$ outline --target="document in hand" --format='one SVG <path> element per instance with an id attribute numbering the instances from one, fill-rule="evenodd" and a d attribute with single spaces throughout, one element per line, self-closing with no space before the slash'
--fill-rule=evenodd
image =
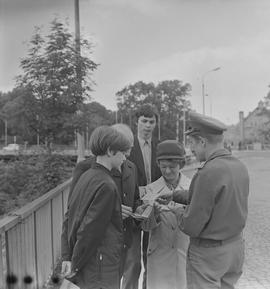
<path id="1" fill-rule="evenodd" d="M 165 184 L 162 186 L 161 187 L 159 183 L 152 183 L 151 186 L 148 186 L 145 188 L 146 192 L 142 198 L 141 196 L 141 200 L 149 202 L 153 202 L 160 197 L 160 193 L 161 194 L 169 195 L 173 193 L 172 192 Z"/>
<path id="2" fill-rule="evenodd" d="M 136 212 L 131 214 L 131 218 L 132 217 L 137 220 L 140 221 L 145 220 L 149 218 L 153 208 L 151 205 L 148 205 L 141 214 L 137 213 Z"/>

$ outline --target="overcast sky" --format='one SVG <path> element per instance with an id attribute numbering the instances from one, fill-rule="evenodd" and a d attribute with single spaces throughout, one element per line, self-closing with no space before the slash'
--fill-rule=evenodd
<path id="1" fill-rule="evenodd" d="M 84 36 L 93 40 L 95 44 L 94 58 L 100 65 L 94 76 L 97 85 L 92 96 L 94 100 L 113 110 L 116 109 L 115 93 L 126 85 L 142 80 L 146 82 L 157 82 L 162 80 L 179 79 L 192 85 L 190 100 L 193 108 L 202 113 L 202 79 L 204 75 L 206 94 L 206 113 L 218 118 L 227 124 L 237 123 L 239 110 L 243 110 L 246 115 L 256 107 L 259 101 L 265 97 L 269 89 L 270 75 L 270 0 L 80 0 L 81 31 Z M 70 29 L 74 31 L 74 0 L 0 0 L 0 91 L 8 91 L 14 88 L 14 78 L 19 72 L 20 58 L 26 56 L 27 47 L 25 43 L 29 41 L 35 26 L 43 25 L 45 30 L 56 14 L 61 19 L 69 18 Z M 217 67 L 221 67 L 220 71 L 205 73 Z"/>

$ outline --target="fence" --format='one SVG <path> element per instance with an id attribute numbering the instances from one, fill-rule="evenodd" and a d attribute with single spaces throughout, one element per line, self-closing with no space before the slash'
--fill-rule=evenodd
<path id="1" fill-rule="evenodd" d="M 8 288 L 6 284 L 6 276 L 15 275 L 17 278 L 17 283 L 11 288 L 16 289 L 32 288 L 37 289 L 42 288 L 52 273 L 60 254 L 60 242 L 63 218 L 66 208 L 69 189 L 71 179 L 55 188 L 39 198 L 4 218 L 0 220 L 0 243 L 2 246 L 2 250 L 0 250 L 0 288 Z M 30 285 L 25 283 L 23 279 L 26 276 L 31 276 L 33 281 Z"/>

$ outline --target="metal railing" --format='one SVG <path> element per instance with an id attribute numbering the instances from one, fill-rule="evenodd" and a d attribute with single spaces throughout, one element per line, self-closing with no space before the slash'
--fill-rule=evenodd
<path id="1" fill-rule="evenodd" d="M 0 251 L 0 289 L 9 288 L 6 284 L 6 277 L 12 275 L 16 276 L 17 282 L 11 287 L 14 289 L 27 289 L 31 288 L 38 289 L 42 288 L 51 275 L 55 267 L 57 261 L 60 256 L 61 235 L 63 218 L 66 210 L 69 188 L 71 180 L 69 180 L 30 203 L 0 220 L 0 243 L 2 248 Z M 33 280 L 31 284 L 25 284 L 24 279 L 25 276 L 30 276 Z"/>

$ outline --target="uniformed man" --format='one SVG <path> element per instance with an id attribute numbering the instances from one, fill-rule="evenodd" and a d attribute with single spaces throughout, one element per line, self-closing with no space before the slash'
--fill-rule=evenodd
<path id="1" fill-rule="evenodd" d="M 247 169 L 243 164 L 228 151 L 224 148 L 223 141 L 223 133 L 226 129 L 226 125 L 217 120 L 191 111 L 190 116 L 190 127 L 186 133 L 189 138 L 191 149 L 199 162 L 204 162 L 192 179 L 189 191 L 188 204 L 184 213 L 179 215 L 179 225 L 181 230 L 185 233 L 190 236 L 190 243 L 187 256 L 187 285 L 188 289 L 199 289 L 234 288 L 235 284 L 242 274 L 242 268 L 244 260 L 244 244 L 242 233 L 245 226 L 248 210 L 249 178 Z M 177 195 L 173 198 L 177 201 Z"/>

